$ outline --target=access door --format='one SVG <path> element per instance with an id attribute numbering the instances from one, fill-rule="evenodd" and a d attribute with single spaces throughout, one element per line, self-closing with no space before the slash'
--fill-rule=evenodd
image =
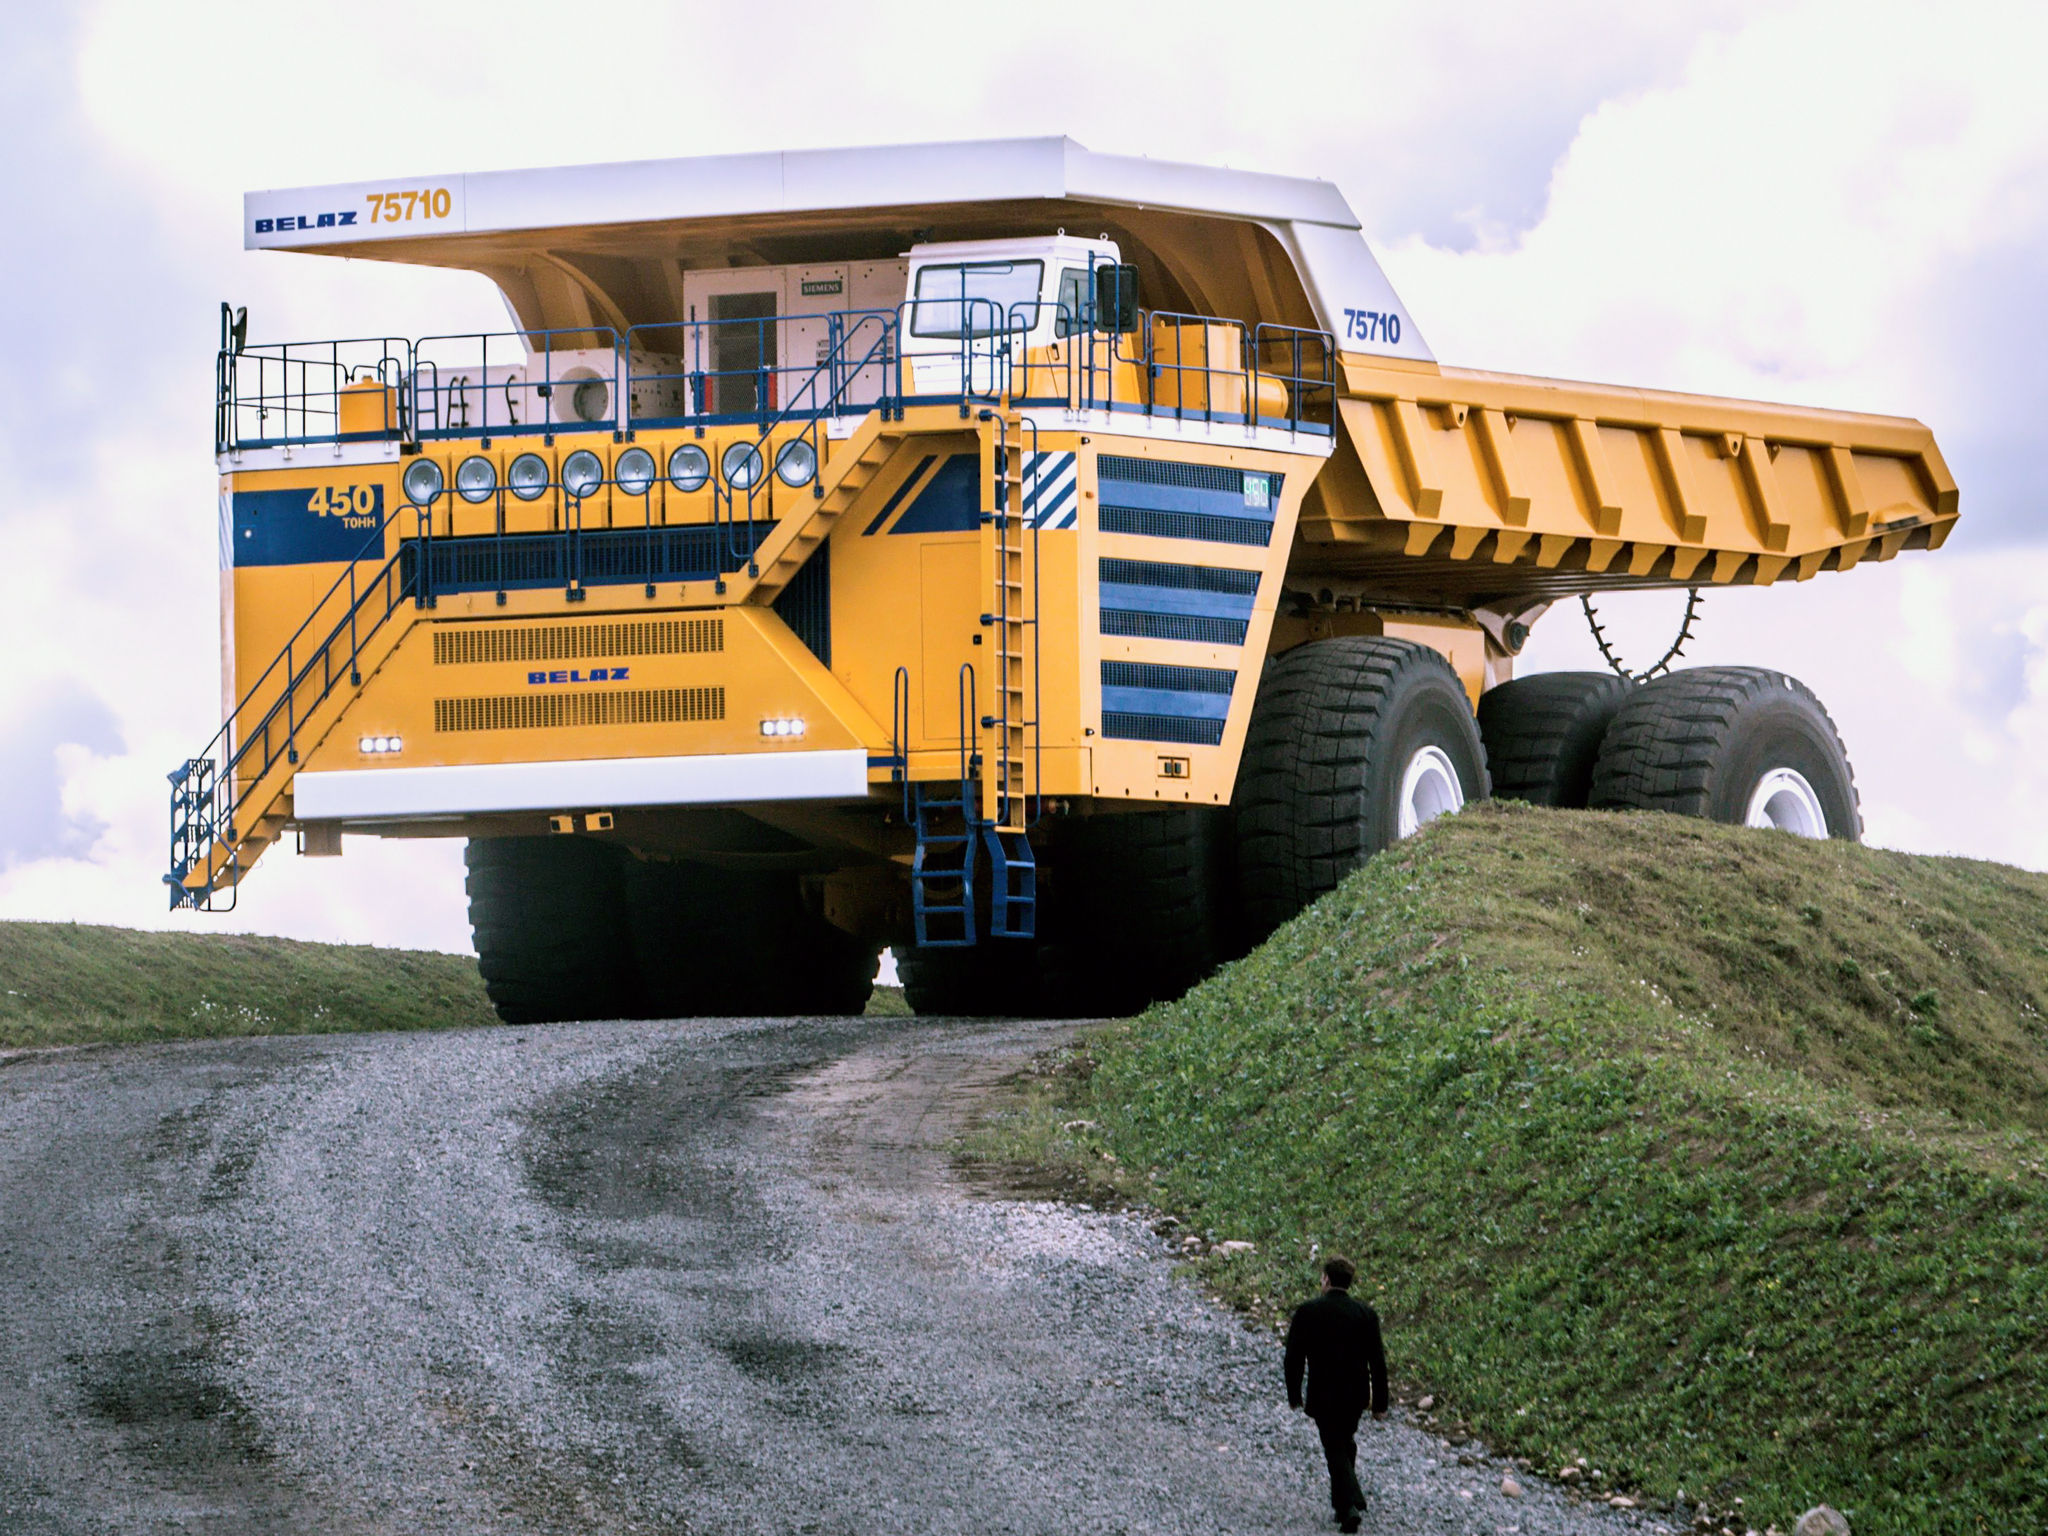
<path id="1" fill-rule="evenodd" d="M 686 272 L 683 296 L 689 325 L 686 365 L 698 398 L 691 403 L 695 409 L 720 415 L 759 416 L 778 410 L 788 388 L 789 365 L 778 333 L 787 310 L 787 268 L 761 267 Z"/>

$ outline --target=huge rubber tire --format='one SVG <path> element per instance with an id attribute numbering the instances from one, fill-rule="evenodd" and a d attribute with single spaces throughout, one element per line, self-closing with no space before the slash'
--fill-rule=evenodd
<path id="1" fill-rule="evenodd" d="M 650 1015 L 667 1018 L 820 1015 L 857 1015 L 865 1009 L 875 977 L 880 947 L 854 938 L 810 910 L 794 874 L 732 871 L 683 861 L 634 860 L 625 877 L 631 941 Z"/>
<path id="2" fill-rule="evenodd" d="M 1489 791 L 1483 746 L 1464 687 L 1445 657 L 1424 645 L 1382 637 L 1347 637 L 1306 643 L 1269 661 L 1259 686 L 1233 800 L 1243 941 L 1256 942 L 1402 835 L 1404 804 L 1413 819 L 1431 811 L 1417 796 L 1440 779 L 1409 779 L 1418 768 L 1447 763 L 1461 803 L 1484 798 Z"/>
<path id="3" fill-rule="evenodd" d="M 1809 822 L 1816 809 L 1824 819 L 1826 836 L 1854 841 L 1862 834 L 1859 805 L 1848 757 L 1833 723 L 1811 690 L 1783 673 L 1753 668 L 1721 667 L 1682 670 L 1636 688 L 1605 733 L 1590 801 L 1593 806 L 1655 809 L 1737 824 L 1776 825 L 1818 836 L 1819 827 L 1795 825 L 1805 796 Z"/>
<path id="4" fill-rule="evenodd" d="M 1045 859 L 1049 875 L 1041 963 L 1043 1011 L 1056 1016 L 1121 1016 L 1178 996 L 1208 974 L 1223 957 L 1225 935 L 1220 906 L 1225 883 L 1223 860 L 1228 844 L 1227 815 L 1219 809 L 1184 807 L 1169 810 L 1075 818 L 1059 825 L 1048 840 Z"/>
<path id="5" fill-rule="evenodd" d="M 643 1016 L 646 1007 L 628 938 L 622 875 L 631 857 L 615 846 L 576 836 L 471 839 L 465 851 L 470 918 L 482 977 L 493 1005 L 506 1023 L 523 1024 Z"/>
<path id="6" fill-rule="evenodd" d="M 1036 940 L 984 939 L 971 946 L 922 948 L 908 943 L 894 949 L 907 1005 L 919 1016 L 997 1017 L 1028 1017 L 1043 1013 Z"/>
<path id="7" fill-rule="evenodd" d="M 1631 682 L 1611 672 L 1559 672 L 1514 679 L 1485 692 L 1476 709 L 1493 796 L 1545 806 L 1583 809 L 1588 803 L 1601 742 L 1611 721 L 1632 690 Z"/>

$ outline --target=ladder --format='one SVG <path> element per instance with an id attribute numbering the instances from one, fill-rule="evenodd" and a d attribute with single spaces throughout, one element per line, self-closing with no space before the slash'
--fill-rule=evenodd
<path id="1" fill-rule="evenodd" d="M 992 607 L 980 617 L 991 641 L 992 709 L 977 722 L 988 738 L 978 818 L 991 869 L 991 936 L 1031 937 L 1036 925 L 1036 869 L 1027 831 L 1037 815 L 1038 757 L 1038 612 L 1036 534 L 1026 526 L 1025 465 L 1036 463 L 1036 424 L 1007 409 L 982 411 L 980 429 L 984 466 L 981 517 L 984 576 Z"/>

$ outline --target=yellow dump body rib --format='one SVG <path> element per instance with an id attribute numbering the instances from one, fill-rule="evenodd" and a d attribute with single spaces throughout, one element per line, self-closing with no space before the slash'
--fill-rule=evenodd
<path id="1" fill-rule="evenodd" d="M 1957 489 L 1927 427 L 1914 420 L 1345 357 L 1342 448 L 1304 510 L 1299 568 L 1385 581 L 1392 593 L 1465 604 L 1633 585 L 1766 584 L 1942 543 L 1957 515 Z"/>

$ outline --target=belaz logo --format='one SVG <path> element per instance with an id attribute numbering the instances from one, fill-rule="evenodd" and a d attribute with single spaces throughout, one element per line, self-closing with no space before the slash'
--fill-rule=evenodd
<path id="1" fill-rule="evenodd" d="M 337 212 L 325 212 L 310 216 L 302 215 L 256 219 L 254 229 L 257 234 L 273 233 L 322 228 L 354 226 L 357 221 L 357 210 L 345 210 Z"/>
<path id="2" fill-rule="evenodd" d="M 591 683 L 624 681 L 628 679 L 629 667 L 591 668 L 587 677 L 581 669 L 529 672 L 528 681 L 530 686 Z"/>

